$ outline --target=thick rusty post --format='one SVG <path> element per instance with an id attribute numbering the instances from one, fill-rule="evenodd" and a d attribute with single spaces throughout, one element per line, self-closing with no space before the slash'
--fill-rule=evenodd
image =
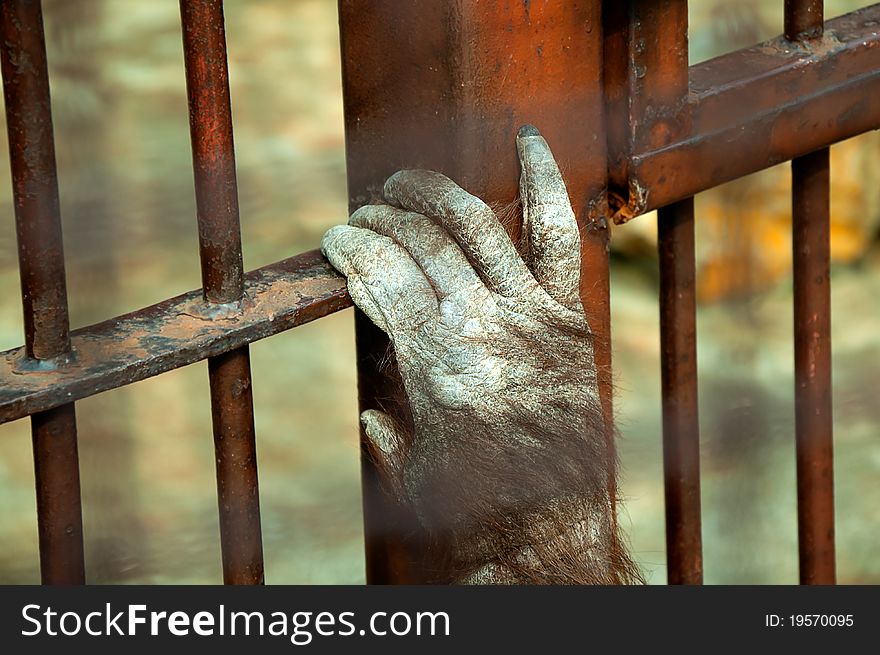
<path id="1" fill-rule="evenodd" d="M 69 324 L 56 166 L 47 65 L 40 0 L 10 0 L 2 3 L 2 70 L 13 187 L 25 331 L 25 360 L 20 364 L 24 368 L 53 368 L 65 362 L 70 352 Z M 32 427 L 42 582 L 46 584 L 83 584 L 85 580 L 82 519 L 75 410 L 73 403 L 32 415 Z"/>
<path id="2" fill-rule="evenodd" d="M 697 378 L 694 208 L 693 197 L 658 210 L 658 245 L 660 276 L 661 371 L 663 406 L 663 448 L 668 580 L 670 584 L 702 584 L 702 574 L 699 432 Z"/>
<path id="3" fill-rule="evenodd" d="M 792 161 L 792 210 L 795 374 L 796 449 L 800 580 L 802 584 L 834 584 L 836 580 L 834 521 L 832 397 L 831 375 L 830 262 L 830 187 L 829 148 L 822 149 Z M 787 39 L 800 42 L 822 38 L 824 29 L 822 0 L 785 0 L 785 35 Z"/>
<path id="4" fill-rule="evenodd" d="M 451 3 L 441 0 L 418 2 L 339 0 L 350 208 L 355 209 L 378 195 L 386 177 L 400 168 L 417 167 L 441 171 L 489 203 L 508 204 L 517 198 L 519 173 L 514 137 L 525 122 L 538 126 L 560 163 L 583 233 L 582 294 L 586 310 L 597 337 L 596 359 L 603 375 L 602 396 L 609 429 L 611 421 L 607 227 L 605 194 L 607 167 L 601 80 L 602 34 L 600 3 L 509 3 L 498 0 L 476 3 Z M 371 463 L 364 461 L 364 492 L 368 582 L 374 583 L 409 582 L 424 579 L 419 567 L 420 554 L 405 537 L 413 518 L 402 516 L 376 491 Z M 399 382 L 388 368 L 380 369 L 389 343 L 359 314 L 357 321 L 360 409 L 376 407 L 399 394 Z M 609 456 L 614 452 L 609 431 Z"/>
<path id="5" fill-rule="evenodd" d="M 244 295 L 244 281 L 223 8 L 221 0 L 180 0 L 198 219 L 204 300 L 219 312 L 237 312 Z M 209 374 L 215 445 L 224 578 L 225 584 L 263 584 L 264 575 L 249 348 L 244 347 L 209 359 Z"/>

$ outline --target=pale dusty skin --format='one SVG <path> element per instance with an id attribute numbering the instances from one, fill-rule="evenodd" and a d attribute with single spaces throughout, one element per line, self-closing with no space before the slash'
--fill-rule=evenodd
<path id="1" fill-rule="evenodd" d="M 590 330 L 579 298 L 580 236 L 565 184 L 547 143 L 534 127 L 524 126 L 515 140 L 521 164 L 520 192 L 523 215 L 523 242 L 518 251 L 491 208 L 443 175 L 425 170 L 402 170 L 384 183 L 384 204 L 365 205 L 353 213 L 348 224 L 331 228 L 322 239 L 322 252 L 347 279 L 352 301 L 391 339 L 413 418 L 413 435 L 382 411 L 370 410 L 360 416 L 388 492 L 413 508 L 428 532 L 448 544 L 455 575 L 448 581 L 468 583 L 565 582 L 625 583 L 637 578 L 613 531 L 607 487 L 608 467 Z"/>

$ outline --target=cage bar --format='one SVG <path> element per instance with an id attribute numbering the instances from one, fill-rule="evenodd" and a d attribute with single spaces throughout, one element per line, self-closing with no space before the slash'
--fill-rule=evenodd
<path id="1" fill-rule="evenodd" d="M 57 176 L 45 42 L 40 0 L 11 0 L 2 4 L 2 68 L 13 190 L 25 333 L 24 364 L 36 370 L 58 368 L 70 355 L 69 322 Z M 41 577 L 44 584 L 83 584 L 85 580 L 81 499 L 74 404 L 69 403 L 32 415 L 32 423 Z"/>
<path id="2" fill-rule="evenodd" d="M 829 148 L 824 148 L 792 160 L 792 204 L 796 450 L 800 582 L 804 584 L 834 584 L 836 580 L 834 521 L 833 454 L 830 318 L 830 181 Z M 822 0 L 785 0 L 785 37 L 801 43 L 822 38 L 824 30 Z"/>
<path id="3" fill-rule="evenodd" d="M 244 298 L 244 280 L 224 21 L 222 0 L 180 0 L 197 207 L 204 301 L 210 305 L 240 305 Z M 238 349 L 209 359 L 208 364 L 214 434 L 224 580 L 226 584 L 263 584 L 264 574 L 249 347 L 245 345 Z"/>
<path id="4" fill-rule="evenodd" d="M 670 584 L 702 584 L 702 563 L 699 433 L 697 378 L 694 205 L 693 197 L 660 209 L 658 213 L 658 244 L 660 279 L 661 380 L 662 387 L 663 449 L 668 580 Z"/>
<path id="5" fill-rule="evenodd" d="M 641 187 L 633 172 L 633 157 L 638 153 L 663 149 L 686 134 L 689 128 L 690 110 L 688 102 L 688 47 L 687 38 L 688 20 L 686 0 L 628 0 L 624 2 L 605 0 L 606 21 L 605 65 L 609 154 L 609 201 L 616 210 L 615 220 L 622 223 L 640 212 L 655 190 Z"/>
<path id="6" fill-rule="evenodd" d="M 824 0 L 784 0 L 784 36 L 791 41 L 799 41 L 820 38 L 824 31 Z"/>
<path id="7" fill-rule="evenodd" d="M 609 133 L 609 150 L 613 164 L 609 169 L 609 197 L 618 208 L 618 221 L 630 218 L 626 210 L 645 205 L 654 190 L 641 187 L 633 171 L 633 153 L 661 150 L 687 135 L 691 129 L 691 106 L 689 102 L 688 33 L 688 9 L 686 0 L 630 0 L 625 3 L 605 2 L 614 18 L 606 47 L 606 76 L 615 83 L 608 93 L 609 124 L 617 126 Z M 661 208 L 658 213 L 658 245 L 660 276 L 660 317 L 664 474 L 668 579 L 671 584 L 702 584 L 702 566 L 696 342 L 694 208 L 692 196 Z"/>
<path id="8" fill-rule="evenodd" d="M 836 580 L 833 479 L 833 445 L 830 322 L 830 172 L 828 147 L 792 160 L 792 207 L 795 379 L 796 454 L 800 580 L 802 584 L 834 584 Z M 823 0 L 785 0 L 785 38 L 801 43 L 820 39 L 824 34 Z"/>
<path id="9" fill-rule="evenodd" d="M 793 249 L 796 449 L 800 578 L 802 584 L 835 584 L 832 396 L 831 373 L 829 170 L 829 150 L 826 148 L 792 161 L 793 201 Z"/>

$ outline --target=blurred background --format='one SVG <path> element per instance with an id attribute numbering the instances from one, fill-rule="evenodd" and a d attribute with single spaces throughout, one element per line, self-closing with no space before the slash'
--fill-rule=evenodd
<path id="1" fill-rule="evenodd" d="M 201 286 L 178 7 L 174 0 L 44 0 L 72 325 L 84 326 Z M 697 196 L 699 354 L 705 578 L 708 583 L 795 583 L 797 576 L 789 175 L 786 164 Z M 337 7 L 333 0 L 226 0 L 226 11 L 245 264 L 249 270 L 317 246 L 323 231 L 347 217 Z M 207 368 L 201 363 L 77 403 L 88 579 L 96 583 L 219 583 L 221 575 Z M 352 313 L 347 311 L 252 345 L 252 357 L 267 581 L 271 583 L 358 583 L 364 581 Z M 877 134 L 869 134 L 832 148 L 832 205 L 834 396 L 838 578 L 843 583 L 880 583 L 880 328 L 880 145 Z M 620 519 L 649 582 L 665 583 L 655 216 L 649 214 L 615 230 L 612 290 L 613 332 L 624 512 Z M 0 428 L 0 583 L 37 583 L 39 571 L 29 422 L 23 419 Z M 775 36 L 782 30 L 782 3 L 753 0 L 691 0 L 691 60 L 695 62 Z M 0 351 L 23 342 L 8 159 L 2 157 L 0 170 Z M 855 9 L 859 0 L 825 0 L 828 17 Z"/>

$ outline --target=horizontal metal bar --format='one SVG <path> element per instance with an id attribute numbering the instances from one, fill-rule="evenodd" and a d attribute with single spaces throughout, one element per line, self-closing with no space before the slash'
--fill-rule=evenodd
<path id="1" fill-rule="evenodd" d="M 827 22 L 822 39 L 795 44 L 782 37 L 690 67 L 689 128 L 687 134 L 662 147 L 629 154 L 626 179 L 612 177 L 612 200 L 616 208 L 615 222 L 623 222 L 651 210 L 678 201 L 715 186 L 880 127 L 880 3 Z M 638 129 L 650 134 L 655 121 L 669 120 L 659 111 L 655 117 L 649 116 Z"/>
<path id="2" fill-rule="evenodd" d="M 207 305 L 200 290 L 192 291 L 149 307 L 71 332 L 73 352 L 68 361 L 52 366 L 26 359 L 23 346 L 0 354 L 0 423 L 5 422 L 148 378 L 234 349 L 251 342 L 273 335 L 351 306 L 344 278 L 334 271 L 318 251 L 310 251 L 248 273 L 245 278 L 245 300 L 225 305 Z"/>
<path id="3" fill-rule="evenodd" d="M 47 60 L 41 4 L 39 0 L 9 0 L 0 4 L 0 30 L 3 38 L 0 46 L 21 283 L 25 339 L 22 355 L 32 363 L 57 361 L 65 358 L 71 347 L 58 185 Z M 83 532 L 75 407 L 72 403 L 32 416 L 32 431 L 41 576 L 43 584 L 83 584 L 85 580 Z"/>
<path id="4" fill-rule="evenodd" d="M 829 151 L 823 149 L 792 161 L 793 228 L 795 395 L 796 457 L 800 578 L 801 584 L 834 584 L 836 580 L 834 511 L 831 329 Z"/>
<path id="5" fill-rule="evenodd" d="M 235 303 L 243 297 L 244 279 L 225 28 L 222 0 L 181 0 L 180 4 L 197 210 L 203 288 L 205 299 L 210 303 Z M 229 584 L 262 584 L 264 580 L 264 561 L 261 533 L 255 429 L 249 349 L 245 347 L 208 359 L 208 365 L 214 437 L 224 583 Z"/>

